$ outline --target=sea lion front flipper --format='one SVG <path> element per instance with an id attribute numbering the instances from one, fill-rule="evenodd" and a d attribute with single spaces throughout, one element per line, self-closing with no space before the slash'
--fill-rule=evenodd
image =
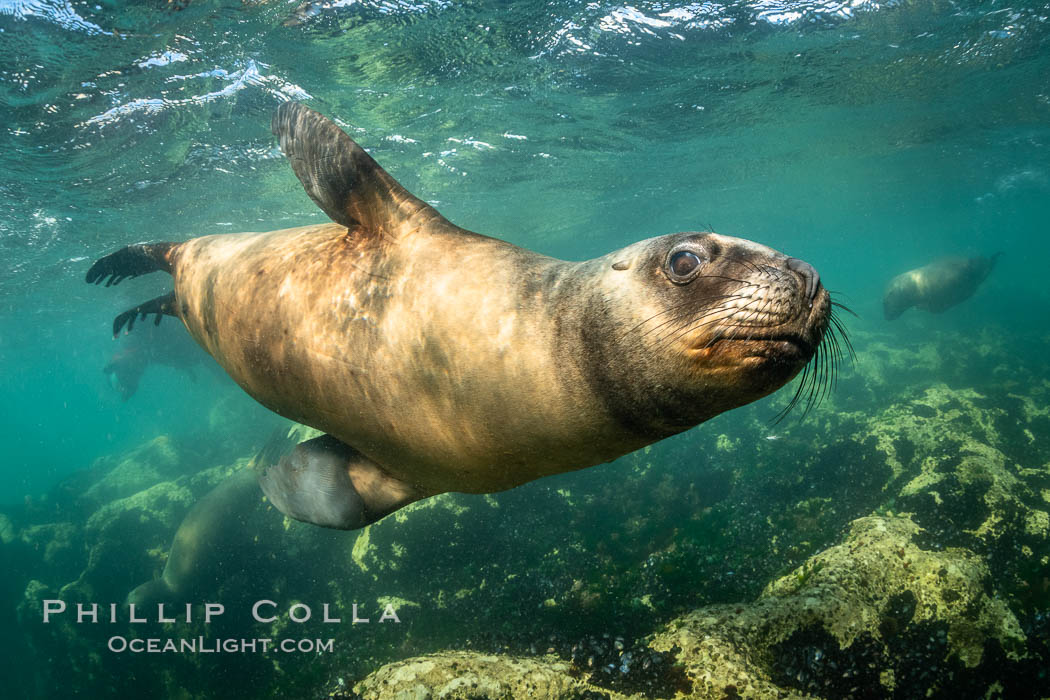
<path id="1" fill-rule="evenodd" d="M 165 242 L 148 244 L 135 244 L 127 246 L 95 261 L 86 274 L 86 282 L 97 285 L 103 283 L 108 287 L 120 283 L 123 279 L 135 277 L 157 271 L 172 272 L 172 254 L 179 244 Z M 136 317 L 141 316 L 143 320 L 150 314 L 156 314 L 155 324 L 159 325 L 163 315 L 176 315 L 176 298 L 175 291 L 151 300 L 124 312 L 115 318 L 113 326 L 113 336 L 117 336 L 126 324 L 128 332 L 132 330 Z"/>
<path id="2" fill-rule="evenodd" d="M 156 315 L 154 323 L 158 325 L 164 315 L 176 315 L 176 296 L 174 291 L 143 303 L 118 315 L 113 321 L 113 336 L 117 337 L 126 324 L 128 333 L 133 329 L 136 318 L 140 316 L 144 321 L 150 313 Z"/>
<path id="3" fill-rule="evenodd" d="M 392 229 L 405 221 L 421 216 L 428 220 L 441 217 L 436 210 L 407 191 L 339 127 L 321 114 L 299 103 L 288 102 L 281 105 L 273 115 L 271 127 L 292 167 L 311 199 L 334 221 L 360 234 Z"/>
<path id="4" fill-rule="evenodd" d="M 264 493 L 274 506 L 290 518 L 329 528 L 348 530 L 361 528 L 424 496 L 406 484 L 388 475 L 373 462 L 353 448 L 327 434 L 297 445 L 291 453 L 270 464 L 259 476 L 259 483 Z"/>
<path id="5" fill-rule="evenodd" d="M 140 243 L 127 246 L 94 262 L 86 274 L 86 281 L 90 284 L 99 284 L 104 282 L 107 287 L 119 284 L 124 278 L 131 278 L 157 271 L 172 272 L 170 254 L 176 244 L 165 242 L 148 244 Z"/>

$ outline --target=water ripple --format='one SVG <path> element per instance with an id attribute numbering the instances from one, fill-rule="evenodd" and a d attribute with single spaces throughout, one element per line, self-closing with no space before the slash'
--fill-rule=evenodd
<path id="1" fill-rule="evenodd" d="M 93 35 L 114 34 L 81 17 L 67 0 L 0 0 L 0 15 L 6 15 L 11 16 L 18 20 L 27 21 L 31 18 L 37 18 L 57 25 L 66 30 L 82 32 Z"/>
<path id="2" fill-rule="evenodd" d="M 282 101 L 311 99 L 311 95 L 300 87 L 274 75 L 265 75 L 259 71 L 259 63 L 250 59 L 244 69 L 232 72 L 221 69 L 217 69 L 190 75 L 178 75 L 167 78 L 166 82 L 183 81 L 206 78 L 216 78 L 229 82 L 222 89 L 180 99 L 162 98 L 139 98 L 116 106 L 79 124 L 78 126 L 102 126 L 115 123 L 126 116 L 137 113 L 153 114 L 172 108 L 203 104 L 229 97 L 249 87 L 259 87 L 269 94 Z"/>
<path id="3" fill-rule="evenodd" d="M 852 19 L 859 13 L 870 12 L 897 5 L 897 1 L 857 0 L 756 0 L 735 3 L 697 2 L 674 5 L 657 0 L 622 5 L 589 2 L 549 32 L 537 56 L 549 54 L 593 53 L 600 55 L 613 54 L 612 45 L 607 49 L 597 44 L 609 42 L 607 37 L 617 40 L 628 39 L 628 45 L 645 39 L 686 41 L 690 33 L 719 31 L 737 28 L 749 28 L 764 25 L 774 27 L 793 26 L 801 24 L 825 26 Z"/>

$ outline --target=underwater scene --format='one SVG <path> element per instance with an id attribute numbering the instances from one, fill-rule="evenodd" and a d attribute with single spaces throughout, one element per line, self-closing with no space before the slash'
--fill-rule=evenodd
<path id="1" fill-rule="evenodd" d="M 0 0 L 0 413 L 0 693 L 5 698 L 639 699 L 644 698 L 1050 698 L 1050 3 L 953 0 L 500 1 L 406 0 Z"/>

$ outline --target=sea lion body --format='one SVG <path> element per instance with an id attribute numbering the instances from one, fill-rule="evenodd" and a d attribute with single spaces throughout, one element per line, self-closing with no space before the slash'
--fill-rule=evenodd
<path id="1" fill-rule="evenodd" d="M 658 242 L 646 242 L 586 263 L 566 263 L 490 238 L 453 232 L 394 238 L 406 244 L 365 245 L 339 225 L 331 224 L 258 234 L 222 235 L 195 239 L 176 247 L 173 256 L 179 314 L 191 333 L 250 395 L 277 413 L 327 432 L 428 492 L 459 491 L 482 493 L 510 488 L 531 479 L 605 462 L 726 410 L 723 401 L 696 402 L 696 411 L 679 425 L 632 430 L 612 417 L 605 401 L 596 400 L 579 339 L 605 330 L 585 327 L 597 307 L 615 297 L 634 307 L 615 328 L 659 314 L 656 300 L 633 292 L 629 274 L 612 269 L 614 260 L 639 255 Z M 750 400 L 754 392 L 740 393 L 738 404 Z"/>
<path id="2" fill-rule="evenodd" d="M 255 515 L 263 511 L 263 501 L 255 473 L 250 469 L 242 469 L 220 483 L 197 502 L 186 515 L 177 529 L 161 577 L 138 586 L 128 595 L 128 602 L 142 606 L 164 603 L 179 603 L 199 600 L 200 596 L 213 593 L 217 583 L 242 567 L 257 551 L 250 541 L 259 534 Z"/>
<path id="3" fill-rule="evenodd" d="M 448 491 L 483 493 L 506 489 L 540 477 L 606 462 L 774 391 L 798 374 L 822 342 L 830 318 L 830 299 L 811 265 L 749 241 L 708 233 L 680 233 L 648 239 L 587 262 L 566 262 L 458 228 L 402 188 L 338 128 L 304 106 L 288 104 L 277 111 L 273 128 L 308 194 L 336 223 L 261 233 L 209 236 L 181 243 L 132 246 L 97 261 L 87 281 L 111 281 L 161 268 L 174 274 L 175 292 L 119 315 L 115 329 L 151 313 L 178 315 L 193 336 L 249 394 L 272 410 L 329 434 L 304 444 L 260 481 L 271 501 L 290 516 L 331 527 L 358 528 L 413 500 Z"/>
<path id="4" fill-rule="evenodd" d="M 923 267 L 905 272 L 893 278 L 887 286 L 884 296 L 884 315 L 887 320 L 894 320 L 909 308 L 913 307 L 933 313 L 940 313 L 970 298 L 993 269 L 1000 253 L 987 257 L 947 257 L 939 259 Z"/>
<path id="5" fill-rule="evenodd" d="M 260 234 L 210 236 L 186 242 L 175 253 L 176 296 L 186 300 L 179 313 L 191 333 L 253 397 L 277 413 L 327 432 L 428 491 L 494 492 L 520 483 L 520 470 L 530 468 L 539 476 L 560 471 L 584 458 L 578 436 L 587 433 L 608 449 L 594 458 L 601 462 L 633 448 L 599 419 L 577 372 L 561 364 L 555 343 L 556 317 L 539 307 L 558 303 L 546 282 L 563 272 L 558 262 L 484 237 L 457 237 L 453 246 L 441 234 L 416 238 L 406 245 L 363 245 L 341 226 L 331 224 Z M 521 409 L 534 406 L 549 407 L 540 413 Z M 263 309 L 251 300 L 269 299 Z M 493 463 L 496 455 L 506 455 L 498 467 Z"/>

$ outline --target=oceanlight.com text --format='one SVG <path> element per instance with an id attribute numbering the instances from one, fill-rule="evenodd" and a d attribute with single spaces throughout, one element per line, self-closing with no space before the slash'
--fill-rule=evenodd
<path id="1" fill-rule="evenodd" d="M 202 636 L 188 639 L 158 638 L 128 638 L 121 636 L 112 636 L 106 644 L 109 651 L 117 653 L 311 653 L 315 654 L 330 653 L 334 650 L 334 639 L 297 639 L 245 638 L 207 639 Z"/>

